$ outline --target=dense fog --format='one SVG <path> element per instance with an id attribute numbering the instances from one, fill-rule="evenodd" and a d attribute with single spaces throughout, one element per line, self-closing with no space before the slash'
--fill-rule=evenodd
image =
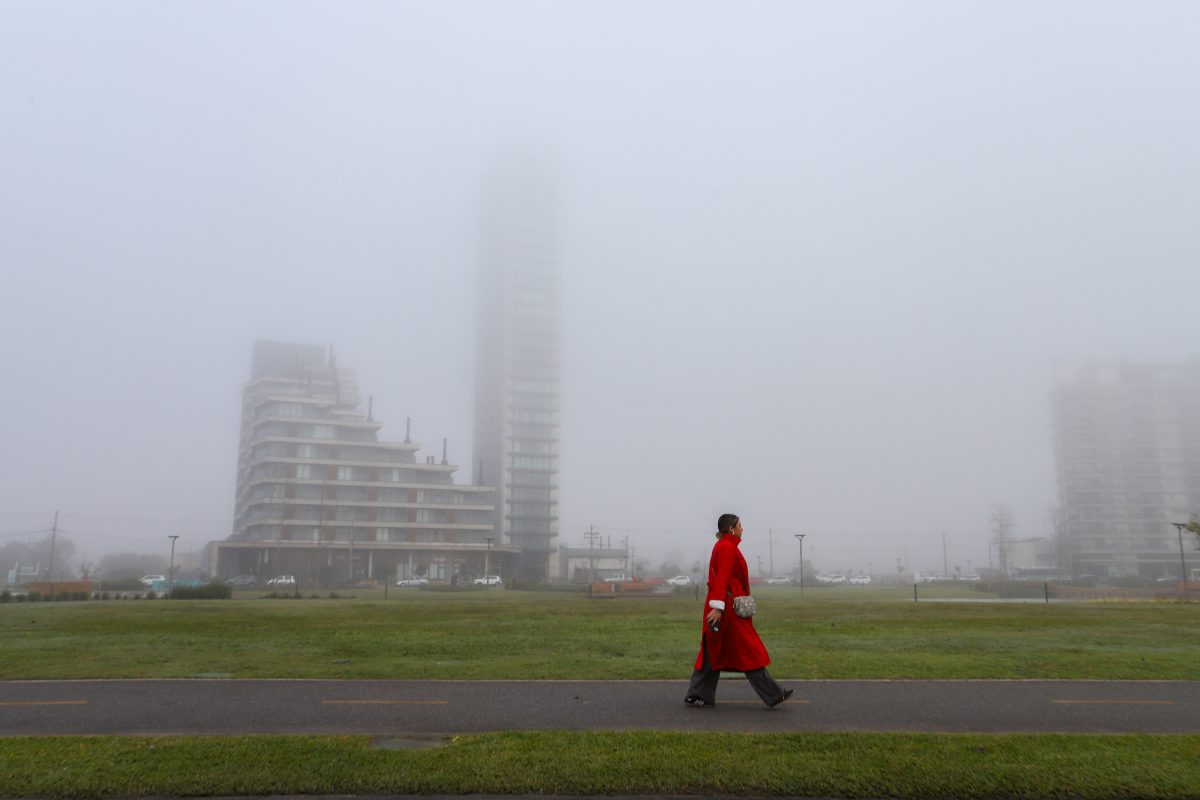
<path id="1" fill-rule="evenodd" d="M 1016 539 L 1049 535 L 1055 488 L 1049 397 L 1058 361 L 1176 361 L 1195 355 L 1200 243 L 1200 6 L 1189 2 L 353 2 L 10 2 L 0 3 L 0 245 L 3 390 L 0 411 L 0 544 L 42 540 L 56 513 L 74 565 L 122 552 L 165 560 L 172 534 L 182 555 L 231 533 L 241 391 L 255 338 L 333 346 L 339 365 L 354 369 L 387 439 L 403 439 L 406 416 L 426 455 L 440 455 L 443 436 L 462 483 L 470 480 L 475 296 L 486 175 L 514 157 L 544 164 L 555 179 L 563 341 L 560 542 L 583 547 L 591 524 L 653 569 L 705 560 L 718 513 L 742 514 L 751 570 L 789 570 L 803 532 L 805 558 L 821 571 L 943 570 L 988 564 L 992 510 L 1007 507 Z"/>

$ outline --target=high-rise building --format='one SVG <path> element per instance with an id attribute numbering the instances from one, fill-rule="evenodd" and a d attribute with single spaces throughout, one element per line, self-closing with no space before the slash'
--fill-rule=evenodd
<path id="1" fill-rule="evenodd" d="M 511 161 L 489 187 L 484 208 L 484 237 L 480 270 L 476 362 L 474 453 L 474 482 L 497 487 L 493 520 L 504 542 L 520 549 L 518 574 L 529 581 L 559 580 L 558 533 L 560 386 L 560 293 L 553 182 L 544 167 Z"/>
<path id="2" fill-rule="evenodd" d="M 1059 501 L 1058 522 L 1062 557 L 1070 563 L 1058 567 L 1075 575 L 1162 577 L 1180 577 L 1181 565 L 1177 530 L 1170 523 L 1187 521 L 1200 510 L 1200 359 L 1177 364 L 1145 364 L 1123 363 L 1063 365 L 1058 368 L 1053 395 L 1053 414 Z M 1193 542 L 1184 541 L 1188 570 L 1200 563 Z"/>
<path id="3" fill-rule="evenodd" d="M 250 381 L 244 386 L 233 536 L 210 549 L 210 573 L 215 576 L 252 575 L 263 579 L 282 574 L 294 575 L 301 585 L 329 585 L 418 576 L 449 582 L 490 572 L 508 578 L 517 550 L 498 541 L 492 521 L 494 488 L 453 483 L 456 466 L 432 457 L 417 459 L 418 443 L 380 441 L 381 423 L 373 418 L 370 405 L 362 411 L 354 371 L 342 368 L 321 347 L 268 341 L 255 342 Z"/>

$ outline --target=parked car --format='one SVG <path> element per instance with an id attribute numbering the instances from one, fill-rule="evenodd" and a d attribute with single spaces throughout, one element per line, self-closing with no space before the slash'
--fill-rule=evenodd
<path id="1" fill-rule="evenodd" d="M 766 585 L 791 585 L 791 579 L 787 577 L 771 577 L 765 580 Z"/>
<path id="2" fill-rule="evenodd" d="M 677 575 L 670 578 L 666 579 L 665 584 L 669 586 L 688 586 L 692 583 L 691 578 L 687 575 Z"/>
<path id="3" fill-rule="evenodd" d="M 629 582 L 631 579 L 626 577 L 624 574 L 615 574 L 602 578 L 602 582 L 619 583 Z"/>
<path id="4" fill-rule="evenodd" d="M 293 575 L 279 575 L 269 579 L 266 583 L 266 587 L 279 588 L 295 588 L 296 581 Z"/>
<path id="5" fill-rule="evenodd" d="M 165 582 L 166 580 L 165 576 L 160 574 L 149 574 L 151 575 L 146 575 L 140 578 L 140 582 L 147 586 L 151 586 L 156 582 Z"/>
<path id="6" fill-rule="evenodd" d="M 399 587 L 417 587 L 429 584 L 429 580 L 423 577 L 413 577 L 397 580 L 395 585 Z"/>
<path id="7" fill-rule="evenodd" d="M 480 578 L 472 579 L 472 585 L 497 586 L 503 586 L 503 581 L 498 575 L 489 575 Z"/>
<path id="8" fill-rule="evenodd" d="M 256 586 L 257 582 L 257 578 L 252 575 L 238 575 L 226 581 L 226 584 L 234 588 L 252 588 Z"/>
<path id="9" fill-rule="evenodd" d="M 871 583 L 871 576 L 855 576 L 847 579 L 847 584 L 860 585 L 867 585 Z"/>

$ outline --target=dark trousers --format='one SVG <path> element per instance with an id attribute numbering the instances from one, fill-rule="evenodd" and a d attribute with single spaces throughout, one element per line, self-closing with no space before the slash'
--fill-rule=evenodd
<path id="1" fill-rule="evenodd" d="M 714 704 L 717 685 L 720 678 L 720 671 L 711 668 L 706 645 L 702 640 L 702 667 L 694 670 L 689 685 L 688 696 L 700 697 L 706 704 Z M 769 706 L 781 702 L 784 691 L 764 667 L 744 672 L 745 677 L 763 702 Z"/>

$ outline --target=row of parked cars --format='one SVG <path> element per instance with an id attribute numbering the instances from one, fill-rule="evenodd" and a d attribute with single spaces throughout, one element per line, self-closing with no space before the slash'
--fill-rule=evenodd
<path id="1" fill-rule="evenodd" d="M 871 577 L 865 575 L 848 577 L 842 574 L 827 574 L 823 573 L 814 576 L 814 583 L 824 585 L 867 585 L 871 583 Z M 798 585 L 798 581 L 790 577 L 772 577 L 765 580 L 766 585 Z"/>
<path id="2" fill-rule="evenodd" d="M 498 575 L 490 575 L 470 580 L 471 585 L 490 586 L 503 586 L 503 580 Z M 398 587 L 417 587 L 429 585 L 430 581 L 423 577 L 411 577 L 397 580 L 395 585 Z"/>
<path id="3" fill-rule="evenodd" d="M 291 575 L 277 575 L 264 582 L 263 586 L 273 589 L 294 589 L 297 584 L 295 577 Z M 234 588 L 253 589 L 259 586 L 258 577 L 250 575 L 240 575 L 227 580 L 226 584 Z"/>

